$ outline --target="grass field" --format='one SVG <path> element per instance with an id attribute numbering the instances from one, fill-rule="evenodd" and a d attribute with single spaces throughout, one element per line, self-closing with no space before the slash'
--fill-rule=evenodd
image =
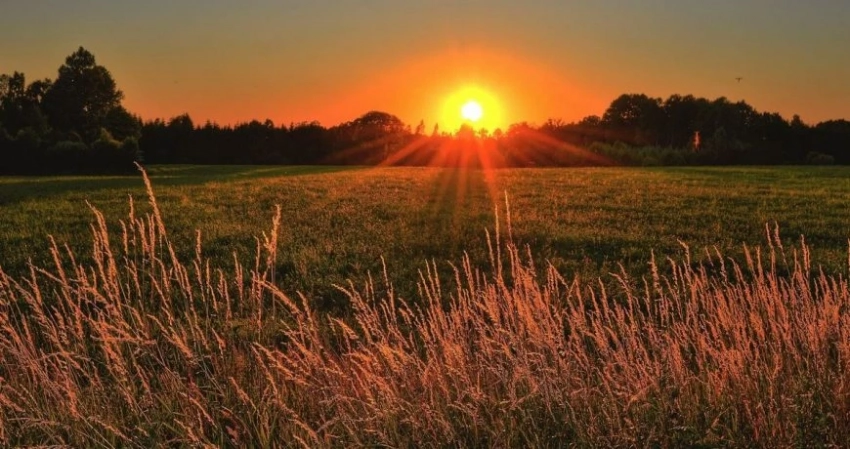
<path id="1" fill-rule="evenodd" d="M 276 205 L 283 209 L 277 280 L 286 291 L 302 293 L 332 306 L 344 298 L 332 285 L 379 273 L 383 256 L 392 277 L 407 296 L 413 296 L 420 269 L 429 261 L 436 261 L 442 271 L 468 251 L 477 266 L 487 263 L 485 229 L 496 230 L 495 206 L 501 208 L 504 220 L 505 194 L 509 197 L 514 241 L 528 245 L 538 262 L 548 261 L 562 272 L 590 279 L 618 270 L 622 263 L 630 273 L 645 274 L 652 251 L 660 258 L 682 254 L 681 239 L 698 253 L 704 247 L 715 247 L 728 256 L 740 255 L 743 244 L 765 244 L 765 226 L 778 224 L 785 243 L 797 242 L 804 233 L 818 260 L 832 270 L 845 269 L 850 228 L 850 171 L 843 168 L 704 168 L 620 169 L 616 168 L 503 170 L 485 177 L 483 172 L 421 168 L 245 167 L 151 167 L 151 178 L 171 236 L 185 261 L 193 257 L 197 229 L 202 233 L 204 253 L 221 266 L 232 266 L 234 250 L 243 262 L 249 262 L 257 250 L 255 238 L 268 228 Z M 50 260 L 47 235 L 53 235 L 59 243 L 68 243 L 77 255 L 89 254 L 91 245 L 86 238 L 93 217 L 85 201 L 102 211 L 112 226 L 128 214 L 128 195 L 134 196 L 141 211 L 145 206 L 144 186 L 139 176 L 117 177 L 0 178 L 0 267 L 10 273 L 24 273 L 29 257 L 41 265 Z"/>
<path id="2" fill-rule="evenodd" d="M 235 447 L 635 447 L 830 447 L 850 440 L 850 289 L 846 280 L 850 170 L 842 168 L 555 169 L 484 172 L 417 168 L 155 167 L 150 170 L 157 201 L 149 201 L 142 178 L 0 178 L 0 444 L 90 447 L 216 446 Z M 50 247 L 49 233 L 72 251 Z M 44 269 L 27 269 L 28 257 Z"/>

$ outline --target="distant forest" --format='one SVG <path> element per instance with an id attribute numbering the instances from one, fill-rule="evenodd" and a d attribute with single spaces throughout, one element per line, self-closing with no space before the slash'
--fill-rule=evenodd
<path id="1" fill-rule="evenodd" d="M 640 94 L 623 94 L 614 100 L 601 116 L 590 116 L 572 124 L 553 119 L 538 125 L 520 123 L 490 132 L 466 126 L 454 133 L 441 132 L 437 126 L 427 130 L 424 121 L 412 127 L 390 113 L 371 111 L 353 120 L 330 127 L 313 122 L 278 125 L 269 120 L 222 126 L 212 123 L 196 124 L 188 115 L 145 121 L 126 110 L 121 104 L 123 97 L 108 69 L 96 64 L 94 55 L 82 47 L 66 58 L 55 80 L 45 79 L 27 83 L 24 73 L 0 74 L 0 174 L 116 173 L 132 170 L 134 161 L 149 164 L 299 164 L 477 166 L 498 167 L 620 165 L 850 164 L 850 121 L 839 119 L 808 125 L 795 115 L 790 121 L 776 113 L 760 112 L 744 102 L 676 95 L 663 99 Z"/>

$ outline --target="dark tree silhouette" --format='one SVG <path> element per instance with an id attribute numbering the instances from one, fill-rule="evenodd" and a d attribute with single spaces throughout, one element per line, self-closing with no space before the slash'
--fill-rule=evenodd
<path id="1" fill-rule="evenodd" d="M 424 120 L 420 120 L 419 124 L 415 127 L 414 135 L 419 136 L 420 136 L 424 135 L 425 129 L 425 124 Z"/>
<path id="2" fill-rule="evenodd" d="M 611 164 L 636 165 L 826 163 L 850 159 L 836 150 L 843 145 L 844 122 L 827 123 L 811 128 L 797 117 L 789 123 L 778 114 L 759 112 L 743 102 L 732 103 L 722 97 L 714 101 L 690 96 L 674 95 L 664 101 L 657 100 L 662 113 L 643 98 L 629 104 L 617 104 L 608 111 L 607 121 L 599 116 L 589 116 L 574 124 L 553 118 L 538 126 L 523 122 L 511 125 L 507 132 L 480 133 L 467 126 L 452 135 L 441 133 L 418 135 L 396 117 L 384 112 L 374 111 L 328 129 L 312 121 L 278 128 L 270 121 L 254 121 L 226 128 L 210 123 L 197 128 L 187 114 L 168 121 L 156 120 L 145 123 L 141 141 L 143 152 L 151 163 L 339 164 L 456 165 L 476 165 L 482 160 L 459 157 L 472 150 L 500 166 L 562 166 Z M 646 144 L 646 135 L 653 135 L 658 144 Z M 696 148 L 693 141 L 698 132 L 701 144 Z M 653 119 L 647 120 L 641 114 L 649 110 Z"/>
<path id="3" fill-rule="evenodd" d="M 850 121 L 842 119 L 840 120 L 831 120 L 819 123 L 814 128 L 812 134 L 811 150 L 823 154 L 829 155 L 833 157 L 835 162 L 842 164 L 850 164 Z"/>
<path id="4" fill-rule="evenodd" d="M 675 94 L 664 100 L 641 94 L 625 94 L 615 98 L 601 116 L 592 115 L 572 124 L 553 118 L 538 126 L 524 122 L 511 125 L 506 131 L 475 130 L 466 124 L 455 134 L 441 132 L 438 123 L 428 135 L 423 120 L 413 130 L 395 115 L 376 110 L 327 129 L 316 121 L 277 126 L 270 120 L 254 120 L 228 127 L 209 122 L 199 127 L 188 114 L 143 122 L 121 106 L 122 95 L 108 70 L 97 64 L 92 53 L 80 47 L 60 67 L 56 81 L 38 80 L 28 85 L 22 72 L 0 75 L 0 173 L 26 173 L 109 172 L 132 169 L 131 161 L 144 159 L 149 164 L 189 163 L 208 164 L 380 164 L 458 166 L 560 166 L 612 164 L 632 165 L 840 163 L 850 165 L 850 121 L 831 120 L 809 126 L 796 115 L 789 121 L 775 113 L 758 111 L 744 101 L 732 102 L 723 96 L 714 100 Z"/>
<path id="5" fill-rule="evenodd" d="M 339 144 L 336 153 L 325 160 L 334 163 L 378 164 L 386 160 L 403 146 L 411 132 L 407 126 L 397 116 L 381 111 L 370 111 L 350 122 L 341 125 L 332 129 L 332 133 Z"/>
<path id="6" fill-rule="evenodd" d="M 81 48 L 66 59 L 66 63 L 59 68 L 59 76 L 55 82 L 40 79 L 26 86 L 25 74 L 15 72 L 11 75 L 0 75 L 0 173 L 33 173 L 110 172 L 133 169 L 132 161 L 142 159 L 139 144 L 141 121 L 120 106 L 121 94 L 107 69 L 96 64 L 93 54 Z"/>
<path id="7" fill-rule="evenodd" d="M 77 51 L 66 58 L 65 64 L 59 68 L 58 77 L 44 95 L 43 107 L 54 130 L 69 136 L 76 134 L 85 142 L 93 142 L 100 135 L 99 130 L 107 124 L 107 116 L 115 109 L 119 107 L 123 95 L 116 85 L 109 71 L 104 67 L 96 64 L 94 55 L 81 46 Z"/>
<path id="8" fill-rule="evenodd" d="M 40 104 L 46 91 L 51 85 L 50 80 L 38 80 L 27 86 L 24 73 L 15 72 L 11 75 L 0 75 L 0 123 L 12 137 L 22 130 L 30 128 L 40 135 L 45 135 L 49 129 L 46 118 L 41 109 Z"/>
<path id="9" fill-rule="evenodd" d="M 677 148 L 686 148 L 693 145 L 694 136 L 698 129 L 701 111 L 705 109 L 708 103 L 706 100 L 699 100 L 690 95 L 683 96 L 679 95 L 672 95 L 663 102 L 663 108 L 666 121 L 665 134 L 660 140 L 660 144 Z"/>
<path id="10" fill-rule="evenodd" d="M 119 105 L 108 112 L 104 118 L 102 125 L 116 140 L 121 141 L 128 139 L 133 139 L 138 140 L 141 136 L 142 123 L 140 119 L 129 112 L 122 106 Z"/>
<path id="11" fill-rule="evenodd" d="M 614 139 L 637 145 L 659 144 L 659 135 L 664 131 L 665 115 L 661 105 L 661 99 L 651 98 L 643 94 L 624 94 L 613 101 L 602 117 L 602 124 L 611 131 Z"/>

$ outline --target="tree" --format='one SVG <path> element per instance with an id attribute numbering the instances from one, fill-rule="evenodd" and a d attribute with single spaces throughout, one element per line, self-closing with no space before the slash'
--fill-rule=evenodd
<path id="1" fill-rule="evenodd" d="M 463 123 L 458 130 L 455 136 L 462 141 L 470 141 L 475 139 L 476 133 L 473 127 L 468 123 Z"/>
<path id="2" fill-rule="evenodd" d="M 48 132 L 47 120 L 41 110 L 40 104 L 46 91 L 51 85 L 50 80 L 38 80 L 26 86 L 25 74 L 16 71 L 12 75 L 0 74 L 0 122 L 11 136 L 26 128 L 30 128 L 41 136 Z"/>
<path id="3" fill-rule="evenodd" d="M 193 143 L 195 132 L 195 127 L 191 117 L 187 114 L 182 114 L 172 118 L 168 122 L 167 144 L 169 153 L 173 155 L 175 161 L 186 163 L 199 160 L 202 157 L 196 153 L 200 152 Z"/>
<path id="4" fill-rule="evenodd" d="M 124 107 L 119 105 L 108 112 L 104 118 L 103 127 L 116 139 L 120 141 L 130 138 L 138 140 L 141 136 L 141 120 L 127 111 Z"/>
<path id="5" fill-rule="evenodd" d="M 100 128 L 106 124 L 106 118 L 113 109 L 118 108 L 123 97 L 109 71 L 104 67 L 96 64 L 95 56 L 81 46 L 77 51 L 66 58 L 65 64 L 60 67 L 57 79 L 44 95 L 43 107 L 54 130 L 69 135 L 77 134 L 86 142 L 97 140 L 100 134 Z"/>
<path id="6" fill-rule="evenodd" d="M 850 163 L 850 121 L 842 119 L 838 120 L 830 120 L 819 123 L 812 130 L 812 146 L 811 150 L 830 155 L 834 157 L 835 162 L 842 164 L 846 164 Z"/>
<path id="7" fill-rule="evenodd" d="M 0 76 L 0 121 L 8 132 L 13 135 L 23 128 L 22 123 L 22 113 L 25 91 L 25 77 L 23 73 L 15 72 L 11 75 L 4 74 Z"/>
<path id="8" fill-rule="evenodd" d="M 370 139 L 384 135 L 389 135 L 404 132 L 405 128 L 405 124 L 396 116 L 385 112 L 377 111 L 371 111 L 355 119 L 351 124 L 360 134 L 367 134 Z"/>
<path id="9" fill-rule="evenodd" d="M 318 122 L 314 121 L 310 122 L 304 122 L 297 124 L 291 124 L 288 132 L 289 140 L 289 144 L 283 156 L 291 163 L 296 164 L 302 164 L 323 163 L 328 155 L 331 146 L 330 135 L 326 129 Z"/>
<path id="10" fill-rule="evenodd" d="M 803 122 L 800 116 L 795 114 L 789 124 L 790 128 L 788 146 L 791 159 L 789 162 L 798 163 L 805 160 L 811 139 L 811 128 Z"/>
<path id="11" fill-rule="evenodd" d="M 663 104 L 663 108 L 666 118 L 666 127 L 665 134 L 660 143 L 677 148 L 686 148 L 693 145 L 695 133 L 699 132 L 698 123 L 701 111 L 708 106 L 708 102 L 704 100 L 701 101 L 690 95 L 683 96 L 674 94 L 667 98 Z"/>
<path id="12" fill-rule="evenodd" d="M 353 157 L 362 163 L 378 163 L 388 159 L 390 155 L 403 146 L 406 138 L 409 134 L 409 128 L 396 116 L 382 111 L 370 111 L 342 127 L 349 129 L 353 146 L 348 157 Z"/>
<path id="13" fill-rule="evenodd" d="M 627 143 L 638 145 L 657 144 L 659 136 L 663 131 L 665 124 L 665 115 L 659 98 L 651 98 L 644 94 L 624 94 L 613 101 L 602 117 L 602 123 L 614 133 L 614 140 L 621 140 Z"/>
<path id="14" fill-rule="evenodd" d="M 602 120 L 599 116 L 595 115 L 591 115 L 583 118 L 579 121 L 578 125 L 586 127 L 596 127 L 601 126 Z"/>
<path id="15" fill-rule="evenodd" d="M 415 127 L 414 135 L 418 136 L 422 136 L 424 133 L 425 129 L 425 125 L 424 120 L 420 120 L 420 121 L 416 128 Z"/>

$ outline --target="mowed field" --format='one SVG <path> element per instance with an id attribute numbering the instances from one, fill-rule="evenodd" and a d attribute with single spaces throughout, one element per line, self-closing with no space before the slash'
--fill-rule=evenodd
<path id="1" fill-rule="evenodd" d="M 850 235 L 850 168 L 632 168 L 518 169 L 489 172 L 431 168 L 345 168 L 323 167 L 163 166 L 148 169 L 169 235 L 183 261 L 194 258 L 197 231 L 201 233 L 203 253 L 217 266 L 232 267 L 234 256 L 249 266 L 256 253 L 257 237 L 270 230 L 276 206 L 282 211 L 276 280 L 285 291 L 303 293 L 324 306 L 338 305 L 344 296 L 332 285 L 363 282 L 369 274 L 380 275 L 382 257 L 397 289 L 411 297 L 427 262 L 436 262 L 438 269 L 451 274 L 450 267 L 468 253 L 474 264 L 486 269 L 489 262 L 485 229 L 495 235 L 498 220 L 502 238 L 507 235 L 506 203 L 510 210 L 510 229 L 514 242 L 528 247 L 537 263 L 550 263 L 566 276 L 591 280 L 620 270 L 621 263 L 631 275 L 647 274 L 652 253 L 661 261 L 682 256 L 684 241 L 698 261 L 706 248 L 734 258 L 741 255 L 744 244 L 754 247 L 767 245 L 766 227 L 778 226 L 783 243 L 795 244 L 803 234 L 814 255 L 813 260 L 830 272 L 847 272 L 847 242 Z M 40 266 L 50 263 L 49 234 L 61 245 L 67 244 L 82 262 L 91 251 L 90 225 L 95 218 L 87 203 L 103 212 L 118 244 L 121 219 L 126 221 L 131 195 L 140 214 L 149 209 L 141 175 L 121 177 L 0 178 L 0 268 L 11 274 L 26 273 L 28 259 Z"/>

